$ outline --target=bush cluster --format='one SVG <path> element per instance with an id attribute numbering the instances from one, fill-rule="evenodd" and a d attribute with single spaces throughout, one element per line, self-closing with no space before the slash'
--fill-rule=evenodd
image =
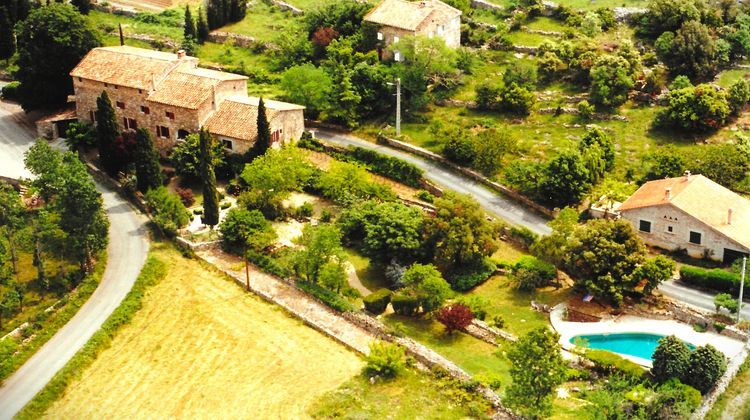
<path id="1" fill-rule="evenodd" d="M 637 380 L 643 377 L 645 373 L 645 370 L 637 364 L 631 361 L 627 360 L 616 354 L 605 350 L 586 350 L 585 357 L 594 363 L 598 371 L 608 374 L 621 374 L 633 379 Z"/>
<path id="2" fill-rule="evenodd" d="M 740 276 L 736 274 L 720 269 L 705 269 L 696 267 L 684 266 L 680 268 L 680 279 L 685 283 L 721 292 L 729 293 L 735 296 L 738 294 L 740 282 Z M 746 296 L 750 292 L 750 286 L 745 285 L 744 292 Z"/>
<path id="3" fill-rule="evenodd" d="M 356 311 L 356 308 L 342 296 L 317 284 L 301 280 L 298 280 L 296 283 L 299 288 L 320 300 L 330 307 L 341 312 L 351 312 Z"/>
<path id="4" fill-rule="evenodd" d="M 381 289 L 363 298 L 363 302 L 366 310 L 373 314 L 378 315 L 382 314 L 386 309 L 391 300 L 392 292 L 387 289 Z"/>
<path id="5" fill-rule="evenodd" d="M 366 372 L 369 374 L 379 375 L 388 378 L 396 376 L 405 366 L 405 352 L 404 348 L 392 343 L 382 342 L 373 342 L 370 346 L 370 354 L 366 356 Z"/>
<path id="6" fill-rule="evenodd" d="M 489 259 L 485 257 L 480 264 L 473 266 L 460 267 L 449 271 L 445 274 L 446 279 L 453 289 L 460 292 L 467 291 L 483 283 L 493 275 L 498 267 Z"/>
<path id="7" fill-rule="evenodd" d="M 554 265 L 531 256 L 522 256 L 513 268 L 513 276 L 516 281 L 516 288 L 523 291 L 532 291 L 537 288 L 549 285 L 551 281 L 555 279 L 557 275 L 557 271 Z"/>
<path id="8" fill-rule="evenodd" d="M 413 316 L 417 314 L 419 310 L 420 306 L 420 301 L 418 297 L 406 293 L 400 292 L 393 295 L 391 299 L 391 303 L 396 314 L 407 316 Z"/>

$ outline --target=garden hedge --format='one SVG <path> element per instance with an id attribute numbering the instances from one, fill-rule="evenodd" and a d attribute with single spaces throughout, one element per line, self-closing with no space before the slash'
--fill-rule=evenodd
<path id="1" fill-rule="evenodd" d="M 680 277 L 682 281 L 688 284 L 706 288 L 720 292 L 730 293 L 734 296 L 738 296 L 741 277 L 737 274 L 720 269 L 705 269 L 687 266 L 683 266 L 680 270 Z M 747 295 L 750 293 L 750 286 L 746 283 L 744 287 L 744 294 Z"/>
<path id="2" fill-rule="evenodd" d="M 420 304 L 419 299 L 416 297 L 401 293 L 397 293 L 392 296 L 391 301 L 392 307 L 393 305 L 394 312 L 400 315 L 412 316 L 416 315 L 419 310 Z"/>
<path id="3" fill-rule="evenodd" d="M 296 283 L 299 288 L 320 300 L 333 309 L 342 312 L 352 312 L 356 310 L 352 304 L 340 295 L 317 284 L 301 280 L 298 280 Z"/>
<path id="4" fill-rule="evenodd" d="M 366 310 L 373 314 L 378 315 L 383 313 L 386 309 L 391 300 L 392 291 L 386 289 L 381 289 L 363 298 L 363 302 Z"/>
<path id="5" fill-rule="evenodd" d="M 608 374 L 621 373 L 636 380 L 642 378 L 646 371 L 641 366 L 614 353 L 603 350 L 587 350 L 585 353 L 585 357 L 595 364 L 597 370 Z"/>

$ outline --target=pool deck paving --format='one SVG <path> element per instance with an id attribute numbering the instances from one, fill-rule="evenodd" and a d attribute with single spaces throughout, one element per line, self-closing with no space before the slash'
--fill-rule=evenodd
<path id="1" fill-rule="evenodd" d="M 561 304 L 553 308 L 550 314 L 550 320 L 553 327 L 561 336 L 560 343 L 565 350 L 572 350 L 575 346 L 570 342 L 574 337 L 580 335 L 628 333 L 642 333 L 666 336 L 673 335 L 682 340 L 695 346 L 710 344 L 722 352 L 730 359 L 742 351 L 744 342 L 711 332 L 697 333 L 691 325 L 671 320 L 658 320 L 628 315 L 618 317 L 614 319 L 597 322 L 572 322 L 564 321 L 565 305 Z M 623 357 L 649 368 L 653 366 L 651 360 L 618 353 Z"/>

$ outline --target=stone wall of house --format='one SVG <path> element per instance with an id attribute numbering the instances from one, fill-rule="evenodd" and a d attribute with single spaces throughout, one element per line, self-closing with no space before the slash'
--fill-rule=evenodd
<path id="1" fill-rule="evenodd" d="M 632 223 L 641 238 L 646 244 L 668 250 L 673 250 L 678 248 L 687 249 L 688 254 L 693 257 L 701 258 L 706 255 L 713 259 L 719 260 L 723 259 L 725 248 L 746 252 L 750 252 L 750 250 L 742 246 L 716 231 L 702 222 L 679 209 L 671 205 L 661 205 L 628 210 L 622 212 L 622 217 Z M 690 231 L 701 233 L 702 241 L 700 245 L 689 243 Z M 651 222 L 651 233 L 639 231 L 639 225 L 641 220 Z M 669 226 L 673 227 L 671 232 L 667 231 Z"/>
<path id="2" fill-rule="evenodd" d="M 438 22 L 430 20 L 427 20 L 416 29 L 417 34 L 424 36 L 431 37 L 435 36 L 444 39 L 446 46 L 452 48 L 456 48 L 460 47 L 460 18 L 458 16 L 451 20 L 446 22 Z"/>
<path id="3" fill-rule="evenodd" d="M 414 36 L 416 32 L 389 26 L 380 26 L 382 27 L 377 31 L 382 34 L 382 40 L 380 40 L 383 46 L 380 50 L 381 52 L 381 59 L 385 60 L 389 60 L 393 58 L 393 54 L 388 47 L 392 44 L 396 42 L 396 38 L 401 39 L 410 36 Z"/>

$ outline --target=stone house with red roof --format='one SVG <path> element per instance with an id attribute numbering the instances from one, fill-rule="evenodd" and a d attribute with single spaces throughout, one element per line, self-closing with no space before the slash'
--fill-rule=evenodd
<path id="1" fill-rule="evenodd" d="M 750 201 L 702 175 L 692 175 L 688 172 L 685 176 L 647 182 L 621 205 L 618 210 L 622 218 L 631 222 L 644 242 L 649 245 L 668 250 L 685 249 L 690 256 L 701 258 L 710 258 L 728 263 L 750 253 Z"/>
<path id="2" fill-rule="evenodd" d="M 75 91 L 76 113 L 78 120 L 95 123 L 96 100 L 105 90 L 112 102 L 121 130 L 147 128 L 153 136 L 158 149 L 164 154 L 180 140 L 204 127 L 223 143 L 226 149 L 235 153 L 242 153 L 249 149 L 257 138 L 257 110 L 259 98 L 249 97 L 247 93 L 247 77 L 198 67 L 199 60 L 180 52 L 176 54 L 125 46 L 95 48 L 89 52 L 71 72 Z M 304 130 L 303 106 L 269 100 L 265 102 L 273 141 L 280 144 L 299 139 Z"/>
<path id="3" fill-rule="evenodd" d="M 396 0 L 383 0 L 366 15 L 363 20 L 378 27 L 377 38 L 385 47 L 398 42 L 402 37 L 411 36 L 439 37 L 444 40 L 446 45 L 451 48 L 458 48 L 460 44 L 460 23 L 461 11 L 439 0 L 424 0 L 418 1 Z M 380 49 L 381 59 L 392 59 L 399 62 L 402 58 L 399 51 L 392 52 L 386 49 Z"/>

